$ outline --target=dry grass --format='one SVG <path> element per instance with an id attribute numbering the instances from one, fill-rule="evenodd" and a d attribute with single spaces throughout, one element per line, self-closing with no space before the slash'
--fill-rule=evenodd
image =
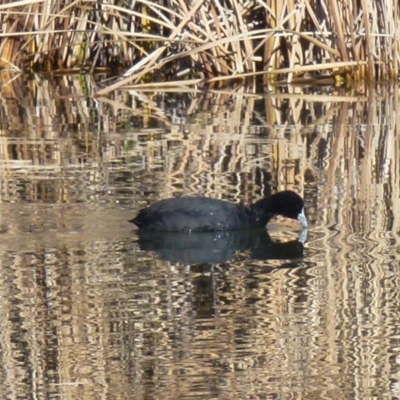
<path id="1" fill-rule="evenodd" d="M 332 77 L 337 85 L 354 80 L 367 79 L 371 81 L 398 79 L 399 45 L 396 34 L 399 6 L 397 1 L 324 0 L 247 2 L 237 0 L 213 1 L 197 0 L 190 5 L 182 0 L 126 2 L 123 6 L 114 0 L 106 4 L 92 1 L 78 1 L 52 2 L 29 0 L 0 4 L 0 66 L 9 69 L 24 69 L 30 71 L 56 71 L 61 72 L 106 70 L 114 74 L 122 73 L 117 81 L 103 88 L 100 95 L 127 85 L 138 87 L 150 82 L 172 82 L 193 85 L 239 79 L 262 75 L 264 82 L 291 83 L 319 80 L 327 76 Z"/>

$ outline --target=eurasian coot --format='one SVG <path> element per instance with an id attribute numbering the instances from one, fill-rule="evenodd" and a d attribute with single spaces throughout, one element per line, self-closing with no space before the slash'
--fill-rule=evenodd
<path id="1" fill-rule="evenodd" d="M 140 230 L 155 231 L 215 231 L 259 228 L 264 227 L 275 214 L 299 220 L 303 227 L 307 227 L 307 220 L 304 214 L 304 203 L 302 198 L 293 191 L 285 190 L 264 198 L 249 206 L 237 205 L 221 200 L 202 197 L 185 197 L 165 199 L 157 202 L 141 210 L 135 218 L 129 221 L 138 226 Z"/>

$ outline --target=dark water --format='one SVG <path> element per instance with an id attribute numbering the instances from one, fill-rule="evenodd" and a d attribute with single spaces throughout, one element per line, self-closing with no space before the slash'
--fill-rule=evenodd
<path id="1" fill-rule="evenodd" d="M 28 106 L 21 121 L 4 122 L 1 139 L 0 270 L 0 397 L 7 398 L 132 399 L 395 399 L 400 398 L 400 352 L 399 177 L 400 144 L 395 95 L 362 102 L 329 102 L 286 100 L 271 118 L 270 98 L 237 97 L 229 100 L 210 94 L 207 105 L 195 97 L 184 108 L 201 104 L 197 112 L 178 120 L 169 107 L 158 109 L 147 124 L 144 116 L 137 128 L 137 116 L 121 124 L 105 112 L 100 126 L 89 122 L 71 122 L 68 106 L 51 117 L 47 128 L 27 118 L 36 111 Z M 310 228 L 305 242 L 299 241 L 300 227 L 293 221 L 274 221 L 268 232 L 241 235 L 225 233 L 188 236 L 174 235 L 141 236 L 128 221 L 144 205 L 161 198 L 196 193 L 237 202 L 249 202 L 286 187 L 304 195 Z M 5 99 L 1 111 L 4 117 L 9 109 Z M 99 105 L 85 103 L 93 114 Z M 51 113 L 44 104 L 41 112 Z"/>

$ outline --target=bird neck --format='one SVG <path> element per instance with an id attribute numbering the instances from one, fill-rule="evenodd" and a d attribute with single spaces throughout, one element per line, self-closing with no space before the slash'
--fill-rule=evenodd
<path id="1" fill-rule="evenodd" d="M 248 207 L 249 211 L 251 225 L 255 227 L 264 227 L 275 214 L 273 210 L 273 205 L 270 198 L 263 198 L 252 204 Z"/>

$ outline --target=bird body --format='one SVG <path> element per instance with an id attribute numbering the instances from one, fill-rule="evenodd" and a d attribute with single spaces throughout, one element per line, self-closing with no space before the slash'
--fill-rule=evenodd
<path id="1" fill-rule="evenodd" d="M 299 195 L 291 191 L 283 191 L 262 199 L 255 203 L 248 206 L 233 204 L 227 201 L 197 196 L 165 199 L 157 202 L 141 210 L 135 218 L 129 221 L 137 225 L 139 229 L 150 231 L 185 231 L 189 232 L 200 231 L 217 231 L 243 229 L 251 229 L 265 227 L 269 220 L 275 215 L 282 215 L 290 218 L 298 219 L 305 228 L 308 224 L 303 212 L 304 202 Z"/>

